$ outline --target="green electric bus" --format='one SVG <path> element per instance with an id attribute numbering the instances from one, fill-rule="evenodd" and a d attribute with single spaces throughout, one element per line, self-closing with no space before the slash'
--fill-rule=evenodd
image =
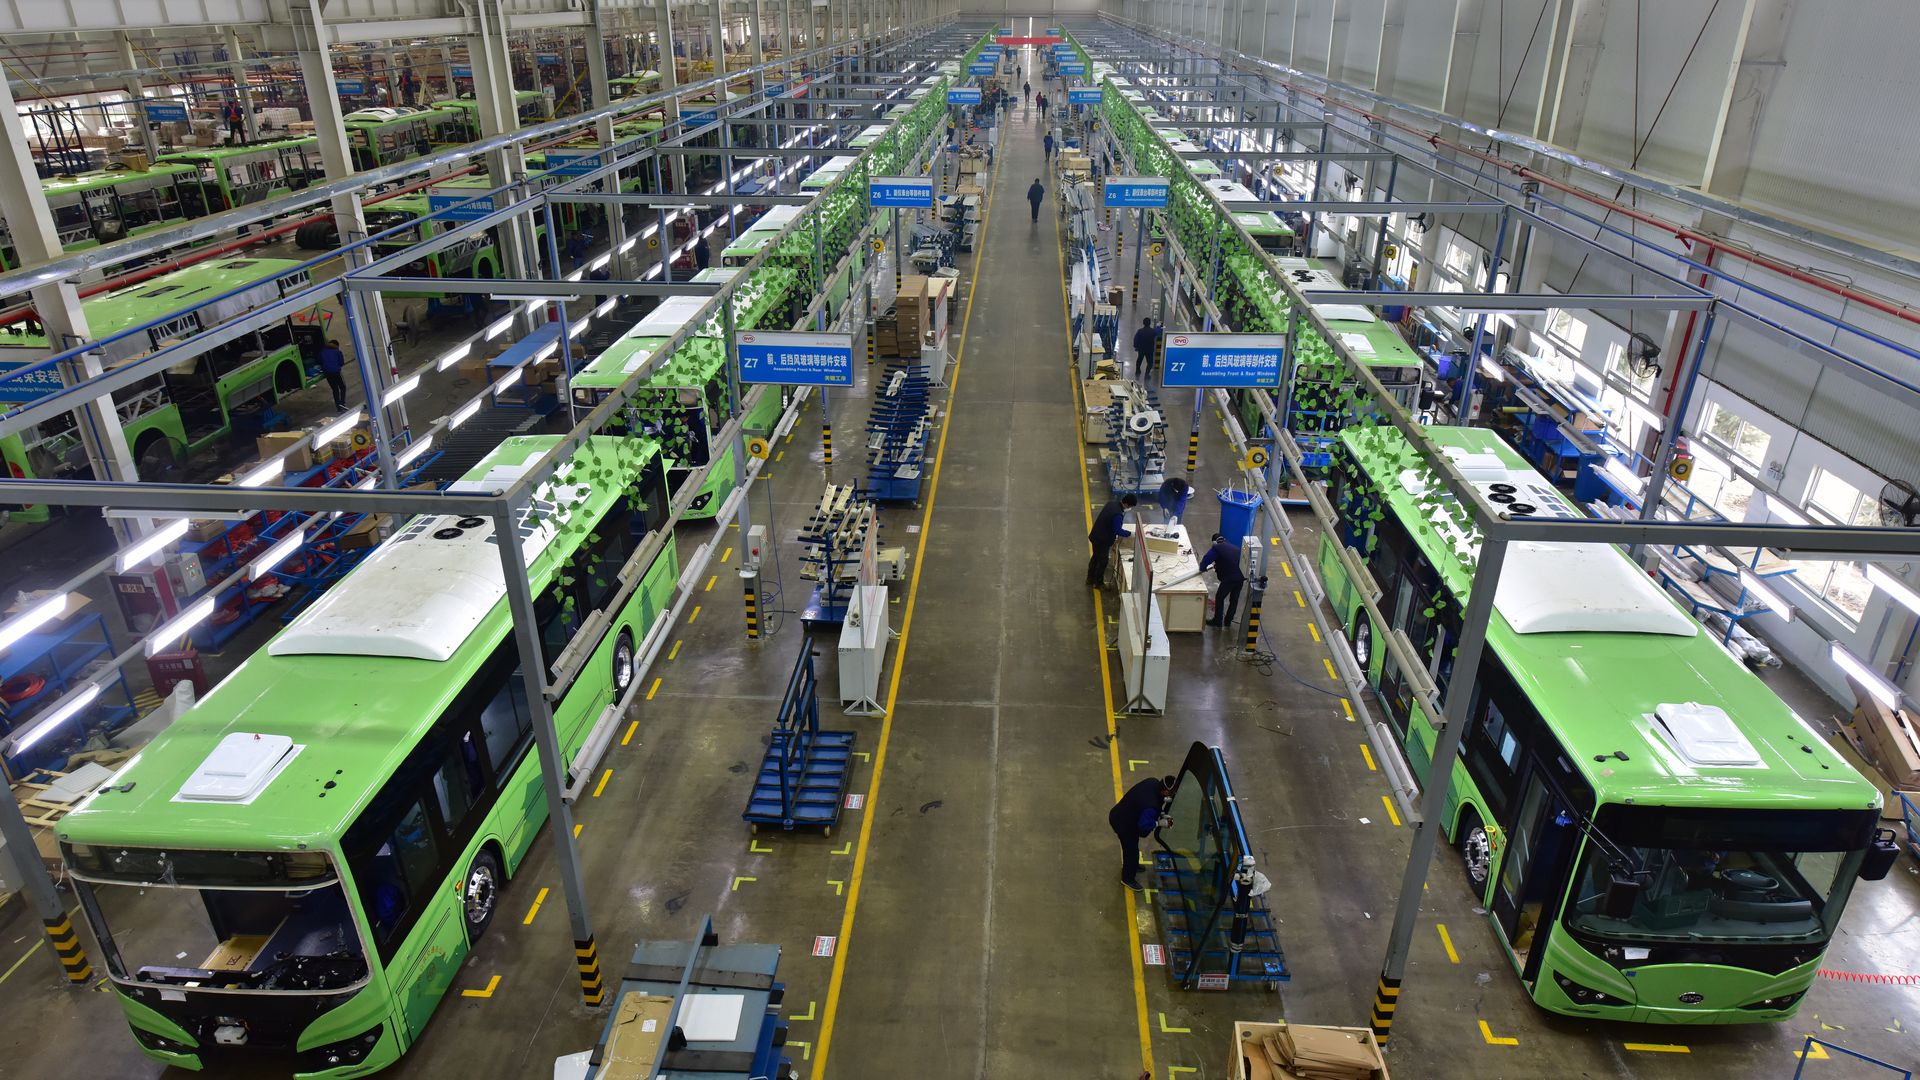
<path id="1" fill-rule="evenodd" d="M 1711 1024 L 1779 1020 L 1793 1015 L 1814 977 L 1867 855 L 1881 804 L 1880 793 L 1615 546 L 1515 543 L 1505 557 L 1458 759 L 1449 763 L 1443 827 L 1458 847 L 1496 938 L 1535 1001 L 1552 1012 L 1625 1021 Z M 1472 544 L 1448 515 L 1452 497 L 1429 490 L 1432 474 L 1397 430 L 1383 425 L 1342 430 L 1328 492 L 1342 523 L 1339 536 L 1323 535 L 1318 563 L 1349 646 L 1421 781 L 1431 784 L 1435 728 L 1382 638 L 1401 631 L 1445 698 L 1471 577 Z M 1495 433 L 1478 428 L 1434 427 L 1427 430 L 1469 482 L 1516 514 L 1574 518 L 1580 513 Z M 1393 626 L 1375 626 L 1336 550 L 1350 545 L 1382 591 L 1379 606 Z"/>
<path id="2" fill-rule="evenodd" d="M 1229 211 L 1235 220 L 1267 255 L 1278 257 L 1294 255 L 1297 247 L 1296 232 L 1273 211 Z M 1210 179 L 1205 183 L 1222 202 L 1261 202 L 1251 190 L 1235 181 L 1223 179 Z M 1200 162 L 1187 162 L 1191 166 Z"/>
<path id="3" fill-rule="evenodd" d="M 324 169 L 315 135 L 262 142 L 218 146 L 160 155 L 160 163 L 191 166 L 196 172 L 200 198 L 208 214 L 279 197 L 324 179 Z"/>
<path id="4" fill-rule="evenodd" d="M 158 163 L 145 170 L 115 167 L 78 174 L 65 174 L 44 179 L 42 185 L 61 245 L 68 251 L 80 250 L 173 225 L 204 213 L 193 167 Z M 20 263 L 9 227 L 0 219 L 0 270 L 17 268 Z"/>
<path id="5" fill-rule="evenodd" d="M 687 339 L 645 379 L 630 402 L 630 417 L 643 433 L 660 441 L 669 463 L 669 480 L 675 491 L 695 469 L 716 462 L 683 516 L 688 519 L 712 518 L 743 475 L 732 444 L 716 439 L 728 420 L 728 378 L 726 349 L 716 320 L 710 320 L 699 335 Z M 569 379 L 575 405 L 591 409 L 639 371 L 707 302 L 704 297 L 673 297 L 666 300 Z M 764 284 L 768 278 L 791 273 L 769 266 L 737 293 L 742 330 L 776 325 L 783 330 L 792 325 L 784 289 Z M 784 405 L 777 389 L 763 395 L 745 420 L 745 438 L 770 436 Z M 724 283 L 739 270 L 713 268 L 696 275 L 695 282 Z"/>
<path id="6" fill-rule="evenodd" d="M 609 93 L 612 99 L 616 100 L 653 93 L 660 89 L 662 82 L 661 72 L 651 70 L 644 70 L 636 73 L 620 76 L 609 79 Z"/>
<path id="7" fill-rule="evenodd" d="M 385 106 L 354 111 L 343 118 L 354 170 L 365 171 L 423 155 L 434 145 L 448 143 L 447 132 L 458 126 L 456 115 L 446 109 Z"/>
<path id="8" fill-rule="evenodd" d="M 455 120 L 442 131 L 447 141 L 454 143 L 466 143 L 479 140 L 482 136 L 477 110 L 477 100 L 469 95 L 432 102 L 432 107 L 452 114 Z M 547 95 L 539 90 L 519 90 L 514 95 L 518 118 L 523 123 L 548 119 L 550 113 Z"/>
<path id="9" fill-rule="evenodd" d="M 419 1038 L 472 948 L 499 910 L 504 882 L 517 871 L 548 813 L 492 522 L 451 516 L 416 517 L 152 742 L 105 788 L 60 821 L 60 851 L 135 1039 L 148 1056 L 182 1068 L 269 1070 L 308 1078 L 361 1076 L 393 1063 Z M 520 527 L 548 665 L 593 615 L 606 611 L 601 639 L 552 707 L 562 756 L 578 752 L 596 716 L 634 680 L 636 648 L 668 605 L 679 567 L 671 537 L 624 602 L 618 570 L 669 515 L 658 447 L 646 440 L 594 437 L 573 457 L 576 475 L 614 473 L 621 482 L 547 486 Z M 455 485 L 494 490 L 560 442 L 559 436 L 511 437 Z"/>
<path id="10" fill-rule="evenodd" d="M 241 415 L 269 408 L 281 398 L 311 384 L 307 362 L 285 321 L 250 333 L 134 383 L 113 395 L 127 444 L 142 475 L 150 478 L 232 434 Z M 108 370 L 223 323 L 308 284 L 309 274 L 293 260 L 233 257 L 185 268 L 83 301 L 83 311 L 95 340 L 137 325 L 158 322 L 146 332 L 101 347 Z M 0 371 L 55 354 L 43 331 L 36 327 L 29 332 L 0 334 Z M 36 459 L 30 448 L 48 441 L 36 435 L 0 453 L 27 476 L 51 476 L 63 471 L 61 461 Z M 182 308 L 227 292 L 234 296 L 190 312 Z M 11 400 L 0 383 L 0 401 Z"/>

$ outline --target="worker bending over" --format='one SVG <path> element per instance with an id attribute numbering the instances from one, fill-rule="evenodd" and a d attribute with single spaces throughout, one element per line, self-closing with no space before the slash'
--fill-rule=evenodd
<path id="1" fill-rule="evenodd" d="M 1240 593 L 1246 580 L 1241 565 L 1242 552 L 1240 546 L 1228 540 L 1221 534 L 1215 532 L 1211 539 L 1211 546 L 1198 562 L 1200 572 L 1204 573 L 1211 567 L 1217 575 L 1218 585 L 1216 593 L 1214 618 L 1207 621 L 1207 625 L 1214 627 L 1228 626 L 1233 622 Z"/>

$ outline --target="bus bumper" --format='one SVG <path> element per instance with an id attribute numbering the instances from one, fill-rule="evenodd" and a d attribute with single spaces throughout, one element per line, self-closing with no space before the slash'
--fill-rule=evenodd
<path id="1" fill-rule="evenodd" d="M 1550 958 L 1535 986 L 1534 997 L 1542 1006 L 1557 1013 L 1629 1022 L 1668 1024 L 1725 1024 L 1771 1022 L 1792 1017 L 1813 978 L 1817 962 L 1774 975 L 1742 968 L 1704 964 L 1666 964 L 1620 970 L 1596 964 L 1557 968 Z"/>

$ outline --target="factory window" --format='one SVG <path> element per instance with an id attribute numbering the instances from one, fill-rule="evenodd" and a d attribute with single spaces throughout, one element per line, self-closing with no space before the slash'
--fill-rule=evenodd
<path id="1" fill-rule="evenodd" d="M 1793 581 L 1816 596 L 1851 625 L 1858 626 L 1872 588 L 1858 563 L 1826 560 L 1792 560 L 1796 573 L 1786 580 Z M 1804 509 L 1809 520 L 1817 524 L 1856 526 L 1879 524 L 1877 498 L 1866 494 L 1832 472 L 1816 468 Z"/>
<path id="2" fill-rule="evenodd" d="M 1729 462 L 1708 449 L 1709 442 L 1703 441 L 1692 446 L 1693 470 L 1691 477 L 1681 485 L 1698 500 L 1710 505 L 1720 515 L 1731 521 L 1744 520 L 1755 489 L 1752 483 L 1734 469 Z M 1712 518 L 1700 507 L 1686 507 L 1688 517 L 1695 520 Z"/>
<path id="3" fill-rule="evenodd" d="M 1548 314 L 1546 330 L 1547 335 L 1566 347 L 1566 351 L 1573 357 L 1577 357 L 1583 347 L 1587 328 L 1585 323 L 1577 319 L 1567 309 L 1552 309 Z"/>
<path id="4" fill-rule="evenodd" d="M 1717 402 L 1708 402 L 1701 415 L 1700 432 L 1705 438 L 1736 458 L 1757 470 L 1763 467 L 1770 441 L 1768 433 Z"/>
<path id="5" fill-rule="evenodd" d="M 1633 397 L 1643 403 L 1649 402 L 1660 375 L 1659 369 L 1650 369 L 1643 375 L 1636 372 L 1627 362 L 1625 345 L 1615 342 L 1608 349 L 1605 370 Z"/>

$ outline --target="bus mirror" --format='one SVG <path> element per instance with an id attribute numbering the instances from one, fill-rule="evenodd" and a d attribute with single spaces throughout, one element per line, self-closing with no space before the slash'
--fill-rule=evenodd
<path id="1" fill-rule="evenodd" d="M 1637 903 L 1647 884 L 1645 875 L 1633 871 L 1616 869 L 1611 872 L 1608 886 L 1604 896 L 1603 914 L 1608 918 L 1626 920 L 1632 917 Z"/>
<path id="2" fill-rule="evenodd" d="M 1891 829 L 1875 829 L 1875 834 L 1868 846 L 1859 873 L 1860 879 L 1870 881 L 1882 880 L 1888 875 L 1897 859 L 1899 851 L 1895 832 Z"/>

